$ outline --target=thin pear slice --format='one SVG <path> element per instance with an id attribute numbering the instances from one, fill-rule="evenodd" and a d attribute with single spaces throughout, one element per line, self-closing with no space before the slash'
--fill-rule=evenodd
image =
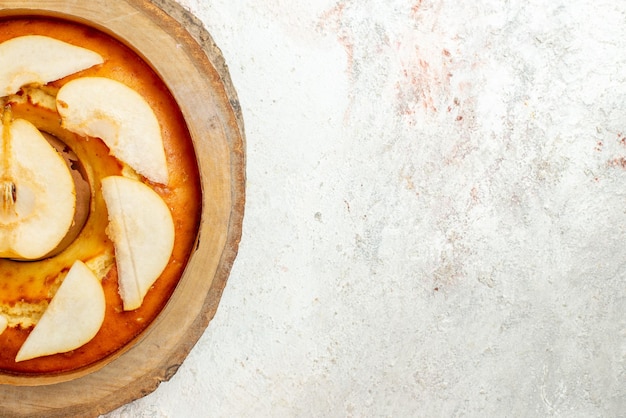
<path id="1" fill-rule="evenodd" d="M 167 164 L 159 122 L 153 110 L 143 97 L 133 89 L 115 80 L 99 77 L 82 77 L 69 82 L 60 89 L 57 95 L 57 109 L 62 119 L 63 127 L 80 135 L 100 138 L 109 147 L 111 154 L 134 169 L 138 173 L 155 182 L 167 185 L 168 177 Z"/>
<path id="2" fill-rule="evenodd" d="M 0 199 L 3 203 L 0 207 L 0 257 L 27 259 L 35 259 L 43 257 L 55 249 L 67 234 L 73 223 L 76 207 L 76 189 L 70 170 L 64 160 L 49 143 L 35 126 L 22 118 L 0 125 Z"/>
<path id="3" fill-rule="evenodd" d="M 0 335 L 5 331 L 8 325 L 8 320 L 6 316 L 0 314 Z"/>
<path id="4" fill-rule="evenodd" d="M 96 52 L 45 36 L 37 35 L 28 35 L 10 39 L 0 44 L 0 95 L 4 96 L 16 93 L 23 86 L 29 84 L 45 84 L 62 78 L 99 64 L 103 63 L 103 58 Z"/>
<path id="5" fill-rule="evenodd" d="M 118 272 L 119 292 L 123 302 L 124 310 L 133 310 L 140 307 L 147 292 L 161 274 L 167 265 L 173 251 L 175 231 L 171 212 L 161 197 L 152 189 L 140 181 L 120 176 L 110 176 L 102 179 L 102 191 L 108 212 L 109 222 L 107 233 L 114 244 L 116 261 Z"/>
<path id="6" fill-rule="evenodd" d="M 17 355 L 15 361 L 18 362 L 49 355 L 68 352 L 78 348 L 90 341 L 98 332 L 104 320 L 106 305 L 104 291 L 100 282 L 90 269 L 81 261 L 76 260 L 44 313 L 35 327 L 24 342 Z"/>

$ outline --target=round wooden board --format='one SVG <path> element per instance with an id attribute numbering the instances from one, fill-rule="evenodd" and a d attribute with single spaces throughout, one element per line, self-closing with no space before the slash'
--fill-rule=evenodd
<path id="1" fill-rule="evenodd" d="M 214 315 L 238 248 L 241 233 L 245 196 L 245 144 L 242 119 L 236 95 L 220 52 L 200 22 L 172 0 L 96 0 L 84 1 L 62 0 L 0 1 L 0 15 L 47 15 L 68 18 L 108 32 L 136 50 L 149 62 L 169 87 L 185 117 L 195 146 L 202 182 L 203 209 L 197 246 L 175 291 L 162 313 L 134 345 L 112 360 L 98 367 L 58 377 L 26 377 L 4 378 L 0 390 L 0 417 L 36 416 L 41 417 L 97 416 L 153 392 L 161 382 L 171 378 L 206 328 Z"/>

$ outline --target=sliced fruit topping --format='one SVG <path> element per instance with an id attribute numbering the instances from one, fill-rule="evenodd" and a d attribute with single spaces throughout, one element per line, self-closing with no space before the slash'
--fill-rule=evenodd
<path id="1" fill-rule="evenodd" d="M 43 356 L 59 353 L 64 353 L 80 347 L 90 341 L 98 332 L 104 320 L 106 304 L 104 292 L 100 282 L 89 268 L 82 261 L 76 261 L 73 265 L 39 321 L 27 338 L 17 354 L 15 361 L 19 362 Z"/>
<path id="2" fill-rule="evenodd" d="M 76 194 L 76 205 L 74 218 L 69 230 L 63 239 L 49 255 L 54 255 L 62 251 L 74 241 L 83 228 L 89 215 L 91 200 L 91 188 L 86 170 L 76 153 L 58 138 L 43 131 L 42 134 L 50 144 L 64 160 L 70 170 L 75 188 Z"/>
<path id="3" fill-rule="evenodd" d="M 62 118 L 63 127 L 80 135 L 100 138 L 109 147 L 111 154 L 151 181 L 166 184 L 168 180 L 167 164 L 159 122 L 151 107 L 139 93 L 122 83 L 111 79 L 99 77 L 81 77 L 67 83 L 57 93 L 57 109 Z"/>
<path id="4" fill-rule="evenodd" d="M 99 64 L 103 63 L 103 58 L 98 54 L 90 50 L 80 47 L 49 37 L 37 35 L 19 36 L 0 43 L 0 96 L 6 96 L 18 92 L 21 87 L 28 84 L 45 84 L 62 78 Z"/>
<path id="5" fill-rule="evenodd" d="M 8 325 L 8 320 L 6 316 L 0 314 L 0 334 L 2 334 L 6 329 Z"/>
<path id="6" fill-rule="evenodd" d="M 74 182 L 69 168 L 63 159 L 34 125 L 23 119 L 10 120 L 6 110 L 0 130 L 0 199 L 2 203 L 0 207 L 0 257 L 24 259 L 37 259 L 46 256 L 56 248 L 67 234 L 73 223 L 76 210 L 76 191 Z"/>
<path id="7" fill-rule="evenodd" d="M 174 224 L 170 210 L 162 198 L 151 188 L 140 181 L 120 176 L 110 176 L 102 179 L 102 191 L 108 212 L 109 222 L 107 232 L 114 245 L 118 274 L 119 292 L 123 302 L 124 310 L 133 310 L 140 307 L 147 292 L 161 274 L 169 262 L 174 247 Z"/>

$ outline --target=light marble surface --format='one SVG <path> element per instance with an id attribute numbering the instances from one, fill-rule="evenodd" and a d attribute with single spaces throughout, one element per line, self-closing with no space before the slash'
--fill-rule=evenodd
<path id="1" fill-rule="evenodd" d="M 177 374 L 151 394 L 113 412 L 106 417 L 460 417 L 626 417 L 626 2 L 599 0 L 475 0 L 347 0 L 287 1 L 269 0 L 179 0 L 201 19 L 223 52 L 242 105 L 247 135 L 247 201 L 242 244 L 216 316 Z"/>

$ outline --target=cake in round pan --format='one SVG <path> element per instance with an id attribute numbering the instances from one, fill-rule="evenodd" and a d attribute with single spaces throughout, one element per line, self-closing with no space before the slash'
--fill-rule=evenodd
<path id="1" fill-rule="evenodd" d="M 28 121 L 43 135 L 66 163 L 75 185 L 76 203 L 73 226 L 55 248 L 40 257 L 27 259 L 5 252 L 0 260 L 0 325 L 7 323 L 0 335 L 0 374 L 58 374 L 91 366 L 129 347 L 152 323 L 164 307 L 177 285 L 196 242 L 201 210 L 201 194 L 198 168 L 191 138 L 178 105 L 157 73 L 133 50 L 112 36 L 83 24 L 55 18 L 33 17 L 8 17 L 0 20 L 0 43 L 24 36 L 43 36 L 94 52 L 102 58 L 101 62 L 51 82 L 28 82 L 16 92 L 2 96 L 4 132 L 16 120 Z M 70 83 L 91 78 L 120 83 L 139 95 L 152 111 L 158 122 L 167 172 L 165 177 L 153 177 L 134 161 L 116 149 L 117 144 L 93 134 L 87 134 L 71 124 L 63 111 L 66 103 L 57 99 L 60 90 Z M 44 314 L 52 316 L 48 309 L 70 270 L 78 262 L 83 263 L 100 282 L 105 296 L 104 318 L 95 335 L 84 344 L 63 352 L 23 359 L 18 354 Z M 129 179 L 152 191 L 169 211 L 173 228 L 173 242 L 154 281 L 141 290 L 140 303 L 132 305 L 121 298 L 134 292 L 129 286 L 120 293 L 122 263 L 130 264 L 133 270 L 141 270 L 142 254 L 137 254 L 125 261 L 117 241 L 120 234 L 109 213 L 140 212 L 141 203 L 130 202 L 140 193 L 118 191 L 128 182 L 118 181 L 112 182 L 104 179 Z M 112 101 L 85 87 L 75 87 L 86 94 L 69 94 L 81 109 L 99 100 Z M 115 184 L 116 194 L 129 197 L 115 210 L 102 191 L 102 184 Z M 153 225 L 142 228 L 155 228 L 154 239 L 144 242 L 143 253 L 147 260 L 161 249 L 151 250 L 166 240 Z M 59 325 L 61 333 L 78 325 L 82 317 L 80 311 L 56 317 L 70 317 L 65 322 L 45 321 Z M 119 110 L 134 112 L 135 105 L 126 109 L 127 97 L 112 91 L 119 99 Z M 5 200 L 15 196 L 10 187 L 6 187 Z M 63 309 L 72 309 L 72 302 L 65 302 Z M 123 119 L 127 129 L 132 117 Z M 9 228 L 7 223 L 0 222 L 0 228 Z M 5 147 L 2 159 L 10 154 Z M 146 213 L 146 218 L 153 218 L 153 213 Z M 133 229 L 126 225 L 128 236 Z M 151 162 L 154 158 L 143 158 Z"/>

